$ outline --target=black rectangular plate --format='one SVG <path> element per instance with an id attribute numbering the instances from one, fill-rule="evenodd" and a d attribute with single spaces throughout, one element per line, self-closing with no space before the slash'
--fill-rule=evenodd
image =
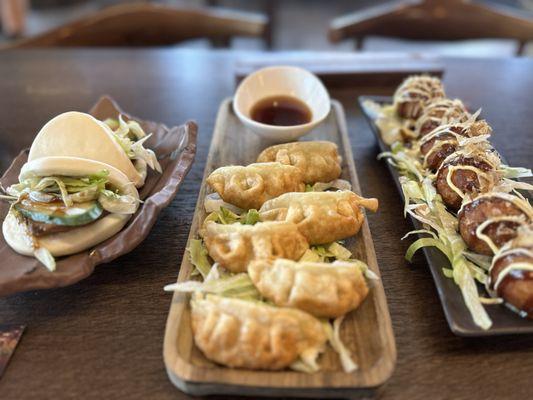
<path id="1" fill-rule="evenodd" d="M 533 321 L 522 318 L 518 315 L 503 305 L 492 305 L 484 306 L 493 323 L 490 329 L 484 330 L 475 324 L 464 302 L 459 288 L 452 279 L 445 277 L 442 271 L 443 267 L 451 267 L 448 259 L 438 250 L 432 247 L 425 247 L 423 250 L 436 286 L 445 315 L 450 328 L 455 335 L 468 337 L 501 335 L 512 334 L 533 334 Z M 362 112 L 369 124 L 381 151 L 388 151 L 390 147 L 382 141 L 380 133 L 372 118 L 367 112 L 363 104 L 367 100 L 372 100 L 379 104 L 392 103 L 392 98 L 384 96 L 359 96 L 358 101 Z M 399 181 L 399 174 L 393 166 L 387 163 L 388 168 L 403 199 L 403 195 Z M 412 222 L 416 229 L 422 229 L 421 223 L 410 216 Z M 484 288 L 480 287 L 480 293 L 484 293 Z"/>

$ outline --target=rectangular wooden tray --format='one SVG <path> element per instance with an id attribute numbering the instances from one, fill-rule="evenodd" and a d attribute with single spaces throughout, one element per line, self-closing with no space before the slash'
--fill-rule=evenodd
<path id="1" fill-rule="evenodd" d="M 192 395 L 225 394 L 234 394 L 256 396 L 349 397 L 361 394 L 384 383 L 391 376 L 396 360 L 396 351 L 389 313 L 382 284 L 379 280 L 371 289 L 370 294 L 361 307 L 347 316 L 342 327 L 342 338 L 355 357 L 360 369 L 351 374 L 343 372 L 336 354 L 330 349 L 320 357 L 321 372 L 308 374 L 288 370 L 272 372 L 230 369 L 209 362 L 193 344 L 187 295 L 174 293 L 167 321 L 164 343 L 164 360 L 170 380 L 181 390 Z M 254 162 L 260 151 L 272 144 L 250 132 L 243 126 L 233 112 L 231 99 L 226 99 L 220 107 L 190 234 L 189 241 L 197 237 L 197 232 L 205 217 L 203 202 L 208 190 L 204 179 L 216 168 L 230 164 L 244 165 Z M 325 122 L 303 138 L 303 140 L 328 140 L 336 143 L 343 158 L 343 178 L 351 181 L 354 192 L 361 193 L 348 136 L 344 113 L 341 104 L 333 100 L 332 110 Z M 368 224 L 366 220 L 357 236 L 347 240 L 346 245 L 356 257 L 367 262 L 371 270 L 379 275 L 376 257 Z M 188 280 L 193 269 L 186 250 L 178 277 L 179 282 Z"/>
<path id="2" fill-rule="evenodd" d="M 522 318 L 502 305 L 490 305 L 485 307 L 493 323 L 492 327 L 488 330 L 484 330 L 473 322 L 471 315 L 464 302 L 459 288 L 452 279 L 446 278 L 442 272 L 443 267 L 450 268 L 450 263 L 446 256 L 434 247 L 424 247 L 423 251 L 436 286 L 437 290 L 447 321 L 452 332 L 459 336 L 489 336 L 511 334 L 533 334 L 533 321 Z M 361 109 L 368 122 L 382 152 L 389 151 L 389 146 L 382 141 L 379 129 L 363 105 L 364 101 L 371 100 L 379 104 L 392 103 L 392 98 L 385 96 L 361 96 L 358 100 Z M 404 198 L 399 181 L 398 171 L 391 165 L 387 163 L 388 168 L 400 194 Z M 422 229 L 422 224 L 417 220 L 411 217 L 410 218 L 416 229 Z M 481 293 L 485 290 L 481 287 Z"/>

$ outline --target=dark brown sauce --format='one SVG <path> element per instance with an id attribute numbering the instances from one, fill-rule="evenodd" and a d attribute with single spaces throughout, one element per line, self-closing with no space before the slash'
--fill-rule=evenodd
<path id="1" fill-rule="evenodd" d="M 312 117 L 312 113 L 309 107 L 303 101 L 291 96 L 272 96 L 260 100 L 253 105 L 250 114 L 252 119 L 257 122 L 269 125 L 280 126 L 292 126 L 305 124 L 311 121 Z"/>

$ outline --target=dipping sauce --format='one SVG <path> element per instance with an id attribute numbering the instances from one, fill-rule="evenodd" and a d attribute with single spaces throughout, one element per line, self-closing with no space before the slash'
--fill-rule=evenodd
<path id="1" fill-rule="evenodd" d="M 303 101 L 291 96 L 272 96 L 260 100 L 253 105 L 250 113 L 251 119 L 257 122 L 269 125 L 280 126 L 289 126 L 300 125 L 308 123 L 312 120 L 312 113 L 309 107 Z"/>

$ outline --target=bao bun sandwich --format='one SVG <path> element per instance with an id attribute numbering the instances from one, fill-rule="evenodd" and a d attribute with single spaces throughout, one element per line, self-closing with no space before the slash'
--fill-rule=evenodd
<path id="1" fill-rule="evenodd" d="M 31 147 L 28 160 L 30 162 L 45 157 L 76 157 L 93 160 L 107 164 L 122 172 L 138 188 L 144 185 L 148 167 L 161 172 L 161 168 L 153 151 L 142 146 L 150 136 L 146 134 L 138 123 L 132 120 L 124 121 L 121 115 L 117 120 L 109 119 L 103 122 L 86 113 L 71 111 L 57 116 L 44 125 L 36 137 Z"/>
<path id="2" fill-rule="evenodd" d="M 67 156 L 47 156 L 31 160 L 23 166 L 19 176 L 19 183 L 6 188 L 7 196 L 1 196 L 11 202 L 10 210 L 3 223 L 2 229 L 5 240 L 15 251 L 23 255 L 33 255 L 50 269 L 55 270 L 54 257 L 70 255 L 88 249 L 118 233 L 137 210 L 139 203 L 139 196 L 136 188 L 126 175 L 114 166 L 90 159 Z M 105 153 L 105 146 L 101 144 L 97 147 L 101 155 Z M 84 143 L 80 138 L 78 144 Z"/>

